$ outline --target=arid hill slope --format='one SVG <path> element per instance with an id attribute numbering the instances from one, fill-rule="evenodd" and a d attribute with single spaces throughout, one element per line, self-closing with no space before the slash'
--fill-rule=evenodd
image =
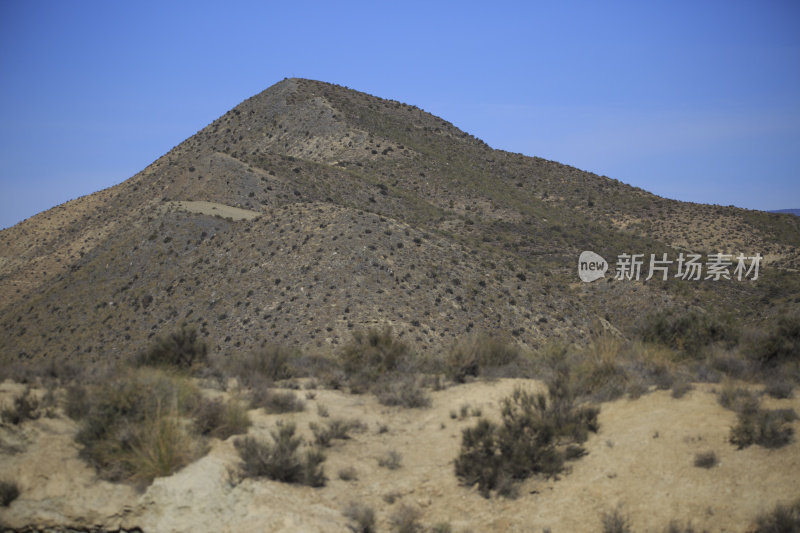
<path id="1" fill-rule="evenodd" d="M 153 335 L 188 321 L 202 331 L 215 352 L 248 350 L 276 340 L 311 350 L 327 350 L 348 338 L 350 330 L 384 323 L 420 350 L 438 351 L 469 330 L 500 330 L 512 333 L 522 344 L 534 347 L 553 336 L 582 340 L 600 318 L 626 332 L 646 310 L 663 305 L 688 305 L 737 314 L 754 322 L 799 302 L 800 221 L 797 217 L 667 200 L 616 181 L 557 163 L 496 150 L 444 120 L 408 105 L 312 80 L 287 79 L 245 101 L 122 184 L 53 208 L 0 233 L 0 357 L 4 362 L 62 358 L 94 359 L 126 356 L 141 349 Z M 595 250 L 612 263 L 620 253 L 759 253 L 766 257 L 759 281 L 579 282 L 575 269 L 580 251 Z"/>

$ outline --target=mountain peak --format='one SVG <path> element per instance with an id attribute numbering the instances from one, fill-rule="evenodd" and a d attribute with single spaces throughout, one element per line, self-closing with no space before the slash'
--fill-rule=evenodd
<path id="1" fill-rule="evenodd" d="M 622 253 L 702 252 L 759 253 L 766 258 L 764 275 L 780 285 L 782 273 L 798 267 L 799 219 L 737 209 L 674 202 L 568 165 L 496 150 L 440 118 L 409 105 L 318 81 L 289 77 L 241 103 L 122 184 L 44 212 L 0 234 L 0 352 L 6 360 L 51 357 L 98 358 L 130 356 L 156 334 L 185 322 L 194 325 L 218 353 L 251 350 L 272 341 L 317 350 L 332 350 L 360 328 L 391 324 L 397 335 L 421 351 L 436 353 L 471 331 L 501 331 L 532 348 L 554 338 L 581 341 L 602 320 L 626 332 L 646 310 L 667 305 L 691 305 L 702 286 L 711 304 L 732 312 L 770 313 L 763 284 L 670 282 L 581 284 L 574 270 L 578 256 L 586 249 L 610 259 Z"/>

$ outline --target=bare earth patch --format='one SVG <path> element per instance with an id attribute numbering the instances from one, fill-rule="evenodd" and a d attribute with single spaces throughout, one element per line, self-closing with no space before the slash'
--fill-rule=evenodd
<path id="1" fill-rule="evenodd" d="M 262 214 L 260 212 L 229 206 L 219 203 L 204 201 L 173 201 L 166 204 L 167 208 L 173 208 L 187 212 L 217 216 L 224 218 L 230 218 L 236 221 L 243 220 L 253 220 Z"/>

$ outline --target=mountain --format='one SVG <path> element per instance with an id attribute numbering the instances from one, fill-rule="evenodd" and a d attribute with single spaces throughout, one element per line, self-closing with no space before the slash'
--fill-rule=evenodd
<path id="1" fill-rule="evenodd" d="M 783 209 L 781 210 L 777 210 L 771 211 L 769 212 L 776 213 L 792 214 L 795 215 L 800 216 L 800 209 Z"/>
<path id="2" fill-rule="evenodd" d="M 0 233 L 0 356 L 5 363 L 64 358 L 88 362 L 129 356 L 145 347 L 151 337 L 186 323 L 197 327 L 214 351 L 224 355 L 276 342 L 314 351 L 330 351 L 363 327 L 386 325 L 420 351 L 438 352 L 469 331 L 508 331 L 522 344 L 534 348 L 552 339 L 585 340 L 595 327 L 613 327 L 628 333 L 648 310 L 675 305 L 697 307 L 758 322 L 799 301 L 800 221 L 794 216 L 667 200 L 621 182 L 555 162 L 497 150 L 451 124 L 416 107 L 318 81 L 288 78 L 243 102 L 122 184 L 50 209 Z M 718 252 L 764 256 L 758 281 L 613 280 L 614 261 L 622 253 L 677 254 L 692 251 L 705 255 Z M 602 282 L 582 283 L 576 274 L 578 255 L 588 249 L 607 259 L 611 271 Z"/>

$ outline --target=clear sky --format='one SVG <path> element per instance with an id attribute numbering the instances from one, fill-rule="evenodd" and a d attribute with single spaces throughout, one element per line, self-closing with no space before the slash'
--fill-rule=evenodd
<path id="1" fill-rule="evenodd" d="M 618 179 L 673 199 L 763 209 L 800 208 L 800 5 L 799 1 L 537 2 L 235 2 L 156 2 L 0 0 L 0 229 L 60 203 L 124 181 L 239 102 L 288 76 L 320 79 L 418 106 L 451 122 L 497 148 L 547 158 Z"/>

